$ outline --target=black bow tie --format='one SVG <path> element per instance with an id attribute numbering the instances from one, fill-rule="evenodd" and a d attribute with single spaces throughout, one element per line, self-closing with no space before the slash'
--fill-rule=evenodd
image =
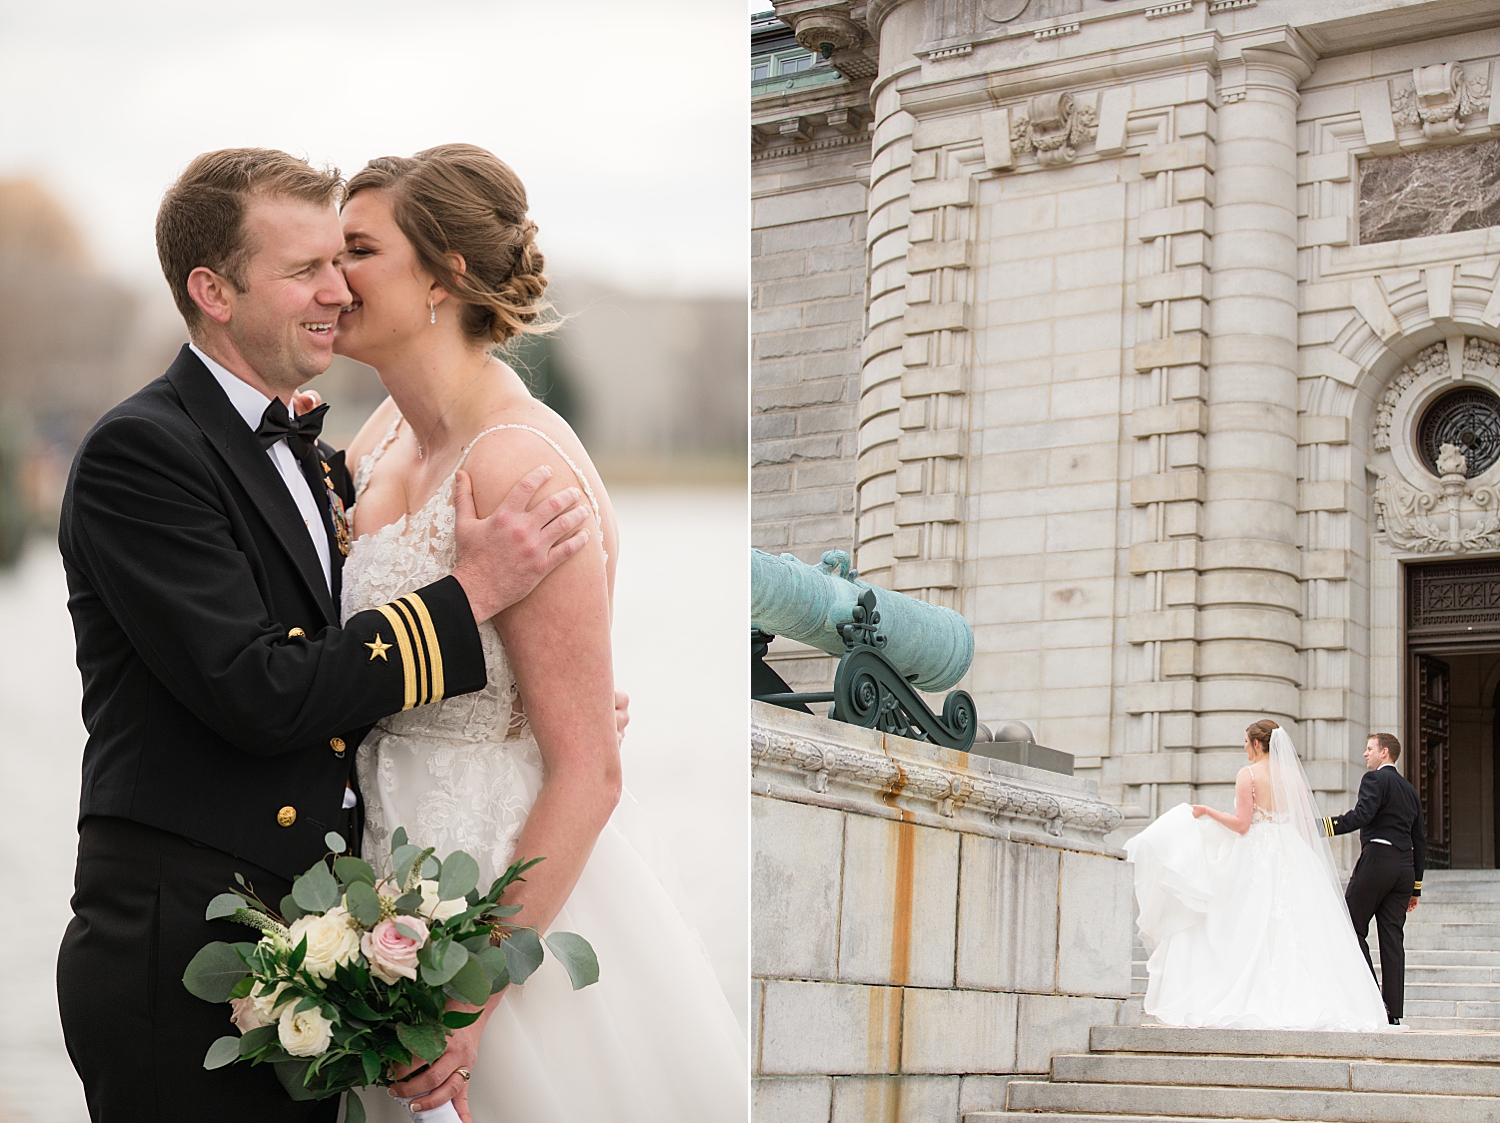
<path id="1" fill-rule="evenodd" d="M 269 403 L 255 432 L 263 449 L 268 449 L 277 441 L 285 437 L 292 451 L 300 457 L 314 450 L 328 409 L 328 403 L 321 404 L 309 412 L 300 415 L 290 414 L 283 402 L 278 397 Z"/>

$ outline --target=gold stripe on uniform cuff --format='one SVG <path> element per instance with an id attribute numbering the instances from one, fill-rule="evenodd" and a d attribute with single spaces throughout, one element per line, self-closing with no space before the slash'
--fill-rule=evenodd
<path id="1" fill-rule="evenodd" d="M 410 630 L 417 659 L 417 672 L 418 704 L 426 704 L 430 699 L 430 682 L 427 671 L 427 659 L 425 653 L 426 646 L 413 614 L 401 598 L 390 603 L 401 613 Z"/>
<path id="2" fill-rule="evenodd" d="M 1334 825 L 1331 817 L 1325 817 L 1323 821 L 1326 837 L 1334 837 Z"/>
<path id="3" fill-rule="evenodd" d="M 402 663 L 405 692 L 403 710 L 414 708 L 417 701 L 416 674 L 411 645 L 404 618 L 387 603 L 375 607 L 392 625 Z"/>
<path id="4" fill-rule="evenodd" d="M 1422 882 L 1419 880 L 1414 882 L 1414 889 L 1419 891 L 1422 887 Z"/>
<path id="5" fill-rule="evenodd" d="M 431 682 L 431 695 L 429 701 L 438 701 L 444 697 L 444 673 L 440 642 L 435 626 L 422 598 L 417 593 L 411 593 L 402 598 L 413 610 L 422 628 L 428 651 Z"/>

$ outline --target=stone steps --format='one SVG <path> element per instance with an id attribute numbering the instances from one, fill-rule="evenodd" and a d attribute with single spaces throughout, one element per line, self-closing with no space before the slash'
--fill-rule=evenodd
<path id="1" fill-rule="evenodd" d="M 1500 1117 L 1500 1035 L 1405 1032 L 1366 1034 L 1192 1029 L 1117 1026 L 1092 1029 L 1089 1054 L 1055 1056 L 1049 1081 L 1013 1080 L 1007 1088 L 1007 1110 L 966 1114 L 964 1123 L 998 1123 L 1040 1113 L 1064 1123 L 1143 1123 L 1147 1120 L 1266 1120 L 1344 1123 L 1487 1123 Z"/>

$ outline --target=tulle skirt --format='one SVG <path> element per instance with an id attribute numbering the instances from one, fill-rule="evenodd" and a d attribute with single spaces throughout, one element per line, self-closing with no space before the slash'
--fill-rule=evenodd
<path id="1" fill-rule="evenodd" d="M 628 799 L 599 837 L 589 861 L 553 928 L 583 934 L 595 948 L 600 965 L 600 981 L 574 992 L 565 969 L 550 956 L 525 985 L 509 987 L 484 1030 L 469 1089 L 469 1107 L 475 1123 L 744 1123 L 748 1108 L 748 1051 L 745 1039 L 701 945 L 650 863 L 655 838 L 632 823 Z M 412 1117 L 381 1088 L 361 1093 L 372 1123 L 410 1123 Z"/>
<path id="2" fill-rule="evenodd" d="M 1195 1027 L 1367 1031 L 1387 1029 L 1387 1013 L 1340 897 L 1309 846 L 1289 823 L 1256 822 L 1241 836 L 1207 816 L 1195 820 L 1186 804 L 1174 807 L 1125 845 L 1134 868 L 1140 930 L 1150 953 L 1144 1011 L 1165 1024 Z"/>

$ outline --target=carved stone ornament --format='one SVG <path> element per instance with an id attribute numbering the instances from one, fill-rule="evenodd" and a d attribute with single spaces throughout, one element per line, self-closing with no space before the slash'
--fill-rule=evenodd
<path id="1" fill-rule="evenodd" d="M 1490 103 L 1489 77 L 1483 73 L 1468 78 L 1459 62 L 1413 68 L 1411 80 L 1393 80 L 1391 99 L 1393 118 L 1399 126 L 1411 128 L 1420 125 L 1428 140 L 1457 136 L 1465 127 L 1465 118 L 1487 111 Z"/>
<path id="2" fill-rule="evenodd" d="M 1474 337 L 1464 341 L 1462 352 L 1463 381 L 1454 381 L 1448 341 L 1427 347 L 1391 381 L 1377 406 L 1373 445 L 1379 466 L 1371 465 L 1376 477 L 1374 500 L 1376 522 L 1394 548 L 1421 554 L 1484 552 L 1500 550 L 1500 491 L 1492 484 L 1469 479 L 1469 463 L 1459 444 L 1443 442 L 1432 460 L 1438 476 L 1436 490 L 1428 482 L 1427 471 L 1396 467 L 1401 463 L 1420 464 L 1419 456 L 1392 449 L 1392 430 L 1397 413 L 1413 408 L 1402 399 L 1420 383 L 1430 388 L 1435 380 L 1462 388 L 1467 383 L 1487 390 L 1500 382 L 1500 345 Z M 1427 400 L 1428 412 L 1443 401 L 1441 397 Z"/>
<path id="3" fill-rule="evenodd" d="M 1033 150 L 1042 166 L 1058 166 L 1070 163 L 1076 158 L 1076 149 L 1083 144 L 1092 141 L 1097 133 L 1097 113 L 1094 105 L 1079 103 L 1069 92 L 1055 92 L 1033 96 L 1026 108 L 1016 110 L 1012 125 L 1011 150 L 1019 155 Z"/>

